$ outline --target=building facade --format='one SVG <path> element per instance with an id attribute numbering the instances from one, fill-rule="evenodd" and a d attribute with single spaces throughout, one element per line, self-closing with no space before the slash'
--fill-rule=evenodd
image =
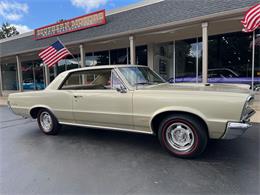
<path id="1" fill-rule="evenodd" d="M 42 60 L 37 56 L 39 52 L 57 40 L 56 36 L 43 39 L 35 40 L 34 31 L 6 39 L 0 40 L 0 91 L 1 95 L 11 91 L 40 90 L 45 88 L 57 75 L 63 71 L 80 67 L 114 64 L 139 64 L 148 66 L 170 82 L 185 82 L 234 83 L 253 84 L 256 86 L 260 84 L 260 29 L 253 33 L 243 33 L 241 21 L 246 11 L 258 2 L 257 0 L 238 0 L 216 1 L 194 0 L 187 1 L 173 0 L 152 0 L 146 1 L 106 13 L 106 24 L 57 36 L 63 42 L 73 55 L 68 57 L 49 69 L 42 66 Z M 253 34 L 255 38 L 255 52 L 253 56 Z"/>

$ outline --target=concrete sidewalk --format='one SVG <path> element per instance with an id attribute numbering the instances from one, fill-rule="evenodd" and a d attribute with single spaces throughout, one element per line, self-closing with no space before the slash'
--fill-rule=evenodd
<path id="1" fill-rule="evenodd" d="M 256 111 L 256 114 L 252 117 L 251 121 L 253 122 L 260 123 L 260 94 L 257 94 L 255 97 L 255 101 L 253 107 Z M 7 104 L 7 97 L 5 96 L 1 96 L 0 99 L 0 106 L 6 106 Z"/>
<path id="2" fill-rule="evenodd" d="M 7 97 L 3 96 L 0 96 L 0 106 L 6 106 L 7 104 Z"/>

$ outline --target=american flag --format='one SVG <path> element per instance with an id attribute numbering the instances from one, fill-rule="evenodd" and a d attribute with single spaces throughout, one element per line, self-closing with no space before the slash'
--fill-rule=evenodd
<path id="1" fill-rule="evenodd" d="M 257 29 L 260 25 L 260 3 L 256 5 L 249 9 L 246 13 L 246 15 L 245 15 L 243 20 L 241 21 L 244 27 L 243 31 L 246 32 L 251 32 Z"/>
<path id="2" fill-rule="evenodd" d="M 43 61 L 44 63 L 48 65 L 49 68 L 65 57 L 72 54 L 68 51 L 68 49 L 64 47 L 64 46 L 60 41 L 56 41 L 56 42 L 52 44 L 52 45 L 45 49 L 41 52 L 40 51 L 39 56 Z"/>

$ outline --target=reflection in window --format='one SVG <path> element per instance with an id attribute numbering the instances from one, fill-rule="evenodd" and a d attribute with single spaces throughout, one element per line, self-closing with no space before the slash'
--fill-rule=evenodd
<path id="1" fill-rule="evenodd" d="M 101 51 L 99 52 L 94 52 L 93 59 L 95 63 L 93 64 L 96 65 L 108 65 L 109 63 L 109 51 Z"/>
<path id="2" fill-rule="evenodd" d="M 176 82 L 198 82 L 198 76 L 200 71 L 201 74 L 202 60 L 202 46 L 200 41 L 198 44 L 197 39 L 190 39 L 188 40 L 176 41 L 175 44 L 175 58 L 176 62 L 175 63 L 176 65 L 175 70 L 176 78 Z"/>
<path id="3" fill-rule="evenodd" d="M 17 72 L 17 68 L 16 63 L 10 63 L 8 64 L 1 64 L 2 79 L 1 83 L 2 81 L 3 90 L 18 90 L 18 85 Z"/>
<path id="4" fill-rule="evenodd" d="M 208 78 L 209 76 L 208 82 L 215 83 L 237 83 L 250 84 L 252 79 L 251 80 L 252 64 L 252 48 L 251 44 L 252 40 L 252 33 L 235 32 L 237 33 L 230 33 L 221 35 L 211 36 L 209 38 L 209 49 L 208 53 L 209 57 L 208 69 L 209 73 Z"/>
<path id="5" fill-rule="evenodd" d="M 99 51 L 101 52 L 87 53 L 86 56 L 86 60 L 85 62 L 86 66 L 90 66 L 103 65 L 109 65 L 109 51 Z"/>
<path id="6" fill-rule="evenodd" d="M 58 74 L 66 70 L 69 70 L 74 69 L 79 67 L 79 60 L 80 60 L 78 55 L 74 55 L 74 58 L 73 56 L 69 56 L 64 59 L 60 60 L 57 65 L 58 65 L 57 70 L 57 72 Z"/>
<path id="7" fill-rule="evenodd" d="M 22 82 L 23 90 L 35 90 L 34 80 L 33 65 L 32 61 L 28 61 L 30 62 L 22 62 L 21 67 L 22 65 L 22 76 L 23 80 Z"/>
<path id="8" fill-rule="evenodd" d="M 119 49 L 111 50 L 110 53 L 111 63 L 112 65 L 121 64 L 127 64 L 127 49 L 125 48 L 123 49 Z"/>
<path id="9" fill-rule="evenodd" d="M 173 44 L 171 43 L 163 43 L 155 45 L 154 52 L 154 59 L 155 71 L 166 80 L 167 80 L 173 77 Z"/>
<path id="10" fill-rule="evenodd" d="M 140 46 L 136 47 L 136 64 L 139 65 L 148 65 L 147 58 L 148 54 L 147 53 L 147 47 L 146 45 L 144 46 Z"/>
<path id="11" fill-rule="evenodd" d="M 45 88 L 44 75 L 44 68 L 45 67 L 41 66 L 41 62 L 40 60 L 37 60 L 33 61 L 24 61 L 21 63 L 22 71 L 22 77 L 23 79 L 22 84 L 23 90 L 41 90 Z"/>

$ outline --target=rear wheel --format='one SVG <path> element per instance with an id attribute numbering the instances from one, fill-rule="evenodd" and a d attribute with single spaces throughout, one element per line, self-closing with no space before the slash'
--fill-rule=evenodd
<path id="1" fill-rule="evenodd" d="M 56 118 L 50 111 L 46 109 L 43 109 L 39 111 L 37 116 L 37 120 L 39 128 L 43 131 L 42 132 L 48 135 L 54 135 L 58 134 L 59 130 L 61 127 L 61 126 Z"/>
<path id="2" fill-rule="evenodd" d="M 168 151 L 172 154 L 178 157 L 186 158 L 190 158 L 195 157 L 201 154 L 205 149 L 207 145 L 208 139 L 207 130 L 204 124 L 195 118 L 189 115 L 181 114 L 173 115 L 169 116 L 162 121 L 159 128 L 158 135 L 159 140 L 162 146 Z"/>

